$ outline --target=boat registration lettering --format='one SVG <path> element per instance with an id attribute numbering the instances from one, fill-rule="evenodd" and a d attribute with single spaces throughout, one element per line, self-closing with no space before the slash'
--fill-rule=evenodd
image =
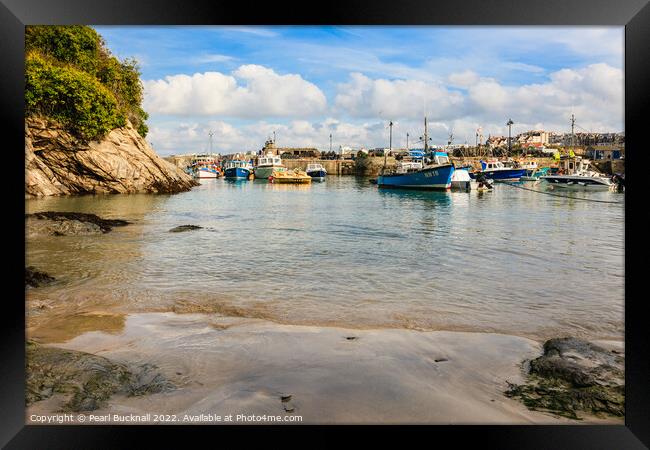
<path id="1" fill-rule="evenodd" d="M 426 172 L 425 171 L 424 176 L 427 177 L 431 177 L 438 176 L 438 171 L 436 170 L 432 170 L 434 171 Z"/>

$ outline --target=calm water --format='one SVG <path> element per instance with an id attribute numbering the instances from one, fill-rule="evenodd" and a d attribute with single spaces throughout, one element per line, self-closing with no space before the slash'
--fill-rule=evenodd
<path id="1" fill-rule="evenodd" d="M 85 311 L 200 311 L 268 319 L 282 323 L 332 325 L 351 327 L 397 327 L 436 330 L 491 331 L 537 338 L 571 334 L 596 339 L 622 339 L 623 333 L 624 291 L 624 208 L 619 204 L 592 203 L 538 194 L 498 184 L 490 193 L 418 192 L 378 189 L 364 178 L 329 177 L 326 182 L 307 186 L 273 185 L 262 181 L 233 183 L 222 180 L 205 180 L 190 192 L 171 196 L 157 195 L 92 196 L 27 200 L 27 212 L 47 210 L 91 212 L 103 217 L 128 219 L 134 223 L 101 236 L 28 238 L 27 263 L 54 275 L 59 281 L 51 286 L 29 291 L 29 301 L 47 302 L 52 307 L 40 314 L 72 314 Z M 623 195 L 610 192 L 578 192 L 571 195 L 622 202 Z M 181 233 L 168 233 L 171 227 L 192 223 L 205 228 Z"/>

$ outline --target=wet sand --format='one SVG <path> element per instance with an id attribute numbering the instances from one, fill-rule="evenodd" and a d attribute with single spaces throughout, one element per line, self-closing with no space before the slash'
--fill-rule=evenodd
<path id="1" fill-rule="evenodd" d="M 39 335 L 39 329 L 30 330 L 29 334 L 58 347 L 97 354 L 118 362 L 133 364 L 152 363 L 159 367 L 161 373 L 178 387 L 175 391 L 137 397 L 113 396 L 106 407 L 91 414 L 175 414 L 179 424 L 186 416 L 216 415 L 259 415 L 302 416 L 302 423 L 339 423 L 388 424 L 411 423 L 450 424 L 549 424 L 622 423 L 622 419 L 589 419 L 577 421 L 529 410 L 520 403 L 503 395 L 508 383 L 521 383 L 525 379 L 521 361 L 540 356 L 542 343 L 521 337 L 488 333 L 386 329 L 364 330 L 327 327 L 284 325 L 257 319 L 227 317 L 211 314 L 141 313 L 126 316 L 122 329 L 86 332 L 64 342 L 65 336 Z M 27 411 L 27 423 L 31 414 L 53 413 L 61 406 L 61 399 L 55 396 L 30 406 Z M 284 402 L 280 399 L 289 395 L 291 400 Z M 242 421 L 233 423 L 268 423 Z"/>

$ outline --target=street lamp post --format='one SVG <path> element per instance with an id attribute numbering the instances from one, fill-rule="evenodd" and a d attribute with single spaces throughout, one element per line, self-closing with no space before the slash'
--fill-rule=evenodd
<path id="1" fill-rule="evenodd" d="M 508 140 L 508 154 L 510 154 L 512 149 L 511 138 L 511 126 L 515 123 L 511 120 L 513 119 L 509 119 L 506 125 L 507 125 L 509 129 Z"/>

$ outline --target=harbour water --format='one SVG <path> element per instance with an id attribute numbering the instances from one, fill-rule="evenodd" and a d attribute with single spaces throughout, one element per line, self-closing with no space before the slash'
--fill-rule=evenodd
<path id="1" fill-rule="evenodd" d="M 27 236 L 26 263 L 57 278 L 54 284 L 28 291 L 28 305 L 42 305 L 29 314 L 33 325 L 45 320 L 43 340 L 65 341 L 85 331 L 121 329 L 124 320 L 91 320 L 84 312 L 124 315 L 148 312 L 213 313 L 294 325 L 337 326 L 347 328 L 395 328 L 503 333 L 540 340 L 567 334 L 593 340 L 622 340 L 624 331 L 624 195 L 612 192 L 573 192 L 569 195 L 622 203 L 597 203 L 541 194 L 498 184 L 492 192 L 419 192 L 376 188 L 367 178 L 329 176 L 325 182 L 304 186 L 270 184 L 263 181 L 228 182 L 222 179 L 207 179 L 191 191 L 175 195 L 131 195 L 64 197 L 26 200 L 26 211 L 72 211 L 94 213 L 103 218 L 123 218 L 133 223 L 99 236 Z M 200 225 L 202 229 L 178 233 L 168 231 L 183 224 Z"/>

